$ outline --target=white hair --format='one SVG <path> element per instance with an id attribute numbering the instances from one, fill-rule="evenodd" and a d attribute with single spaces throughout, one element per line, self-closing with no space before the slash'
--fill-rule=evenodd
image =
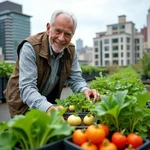
<path id="1" fill-rule="evenodd" d="M 73 32 L 74 35 L 77 25 L 77 20 L 75 16 L 70 12 L 65 11 L 61 10 L 56 10 L 52 15 L 50 21 L 50 25 L 53 25 L 55 22 L 57 16 L 61 14 L 65 14 L 69 16 L 70 16 L 70 17 L 73 21 L 74 25 Z"/>

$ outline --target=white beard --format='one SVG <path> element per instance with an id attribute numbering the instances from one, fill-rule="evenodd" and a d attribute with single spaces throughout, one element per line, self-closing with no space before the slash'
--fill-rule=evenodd
<path id="1" fill-rule="evenodd" d="M 58 51 L 56 50 L 55 49 L 52 43 L 51 46 L 53 50 L 55 53 L 59 53 L 63 52 L 64 48 Z"/>

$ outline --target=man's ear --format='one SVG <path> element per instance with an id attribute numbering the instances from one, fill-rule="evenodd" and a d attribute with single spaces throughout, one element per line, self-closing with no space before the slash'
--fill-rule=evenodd
<path id="1" fill-rule="evenodd" d="M 46 26 L 46 30 L 48 35 L 49 35 L 50 29 L 50 23 L 47 23 Z"/>

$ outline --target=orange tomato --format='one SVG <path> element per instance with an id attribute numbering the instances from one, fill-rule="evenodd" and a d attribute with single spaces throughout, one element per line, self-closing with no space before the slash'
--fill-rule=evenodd
<path id="1" fill-rule="evenodd" d="M 86 142 L 88 141 L 87 137 L 84 130 L 80 129 L 78 129 L 74 131 L 72 135 L 72 142 L 80 146 L 81 145 Z"/>
<path id="2" fill-rule="evenodd" d="M 111 142 L 106 142 L 98 149 L 101 150 L 117 150 L 117 148 L 115 144 Z"/>
<path id="3" fill-rule="evenodd" d="M 99 124 L 99 127 L 103 129 L 104 129 L 105 133 L 106 138 L 109 134 L 110 130 L 108 125 L 104 124 Z"/>
<path id="4" fill-rule="evenodd" d="M 82 144 L 81 147 L 82 149 L 87 150 L 98 150 L 97 146 L 96 145 L 91 143 L 92 142 L 86 142 Z"/>
<path id="5" fill-rule="evenodd" d="M 105 143 L 109 143 L 111 141 L 107 138 L 103 138 L 105 139 L 99 144 L 97 144 L 98 149 L 99 148 L 103 145 L 105 145 Z"/>
<path id="6" fill-rule="evenodd" d="M 105 133 L 104 129 L 100 128 L 98 125 L 92 125 L 88 126 L 89 127 L 85 130 L 87 131 L 85 132 L 88 139 L 90 141 L 94 144 L 99 144 L 103 141 L 105 137 Z"/>

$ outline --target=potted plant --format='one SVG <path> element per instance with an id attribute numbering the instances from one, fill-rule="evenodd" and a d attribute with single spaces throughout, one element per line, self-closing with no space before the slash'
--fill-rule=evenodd
<path id="1" fill-rule="evenodd" d="M 63 149 L 63 138 L 69 136 L 73 132 L 74 128 L 74 127 L 70 126 L 67 122 L 62 119 L 62 115 L 65 111 L 65 109 L 62 109 L 58 111 L 52 109 L 49 115 L 44 112 L 35 109 L 31 109 L 25 114 L 27 115 L 17 115 L 13 118 L 11 119 L 7 122 L 1 122 L 0 125 L 0 149 L 5 149 L 9 150 L 13 149 L 18 150 L 32 150 L 30 149 L 39 150 L 44 150 L 53 149 L 51 150 L 59 149 Z"/>
<path id="2" fill-rule="evenodd" d="M 10 76 L 13 70 L 14 66 L 15 65 L 10 63 L 3 61 L 1 62 L 0 63 L 0 101 L 1 99 L 4 103 L 5 99 L 5 94 L 4 96 L 3 92 L 6 88 L 8 80 L 8 79 Z"/>

